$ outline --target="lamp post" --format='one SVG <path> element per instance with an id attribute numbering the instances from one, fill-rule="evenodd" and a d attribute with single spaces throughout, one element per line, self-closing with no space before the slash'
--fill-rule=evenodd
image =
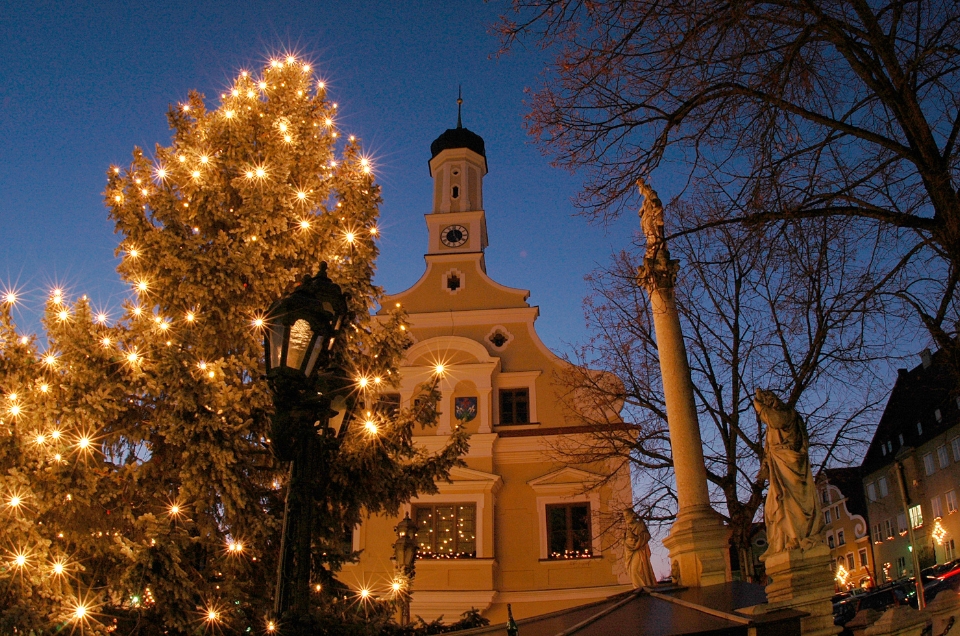
<path id="1" fill-rule="evenodd" d="M 397 578 L 395 582 L 397 593 L 401 595 L 401 625 L 406 626 L 410 621 L 410 608 L 412 587 L 415 576 L 415 563 L 417 552 L 416 532 L 417 528 L 416 524 L 407 513 L 395 528 L 397 535 L 397 540 L 394 544 Z"/>
<path id="2" fill-rule="evenodd" d="M 309 606 L 314 498 L 313 491 L 323 487 L 320 470 L 325 470 L 342 437 L 346 402 L 333 396 L 338 387 L 333 373 L 331 352 L 348 313 L 347 296 L 326 275 L 326 263 L 322 263 L 317 276 L 306 276 L 296 289 L 273 304 L 267 312 L 267 324 L 264 342 L 267 381 L 273 395 L 275 410 L 271 425 L 270 449 L 278 460 L 290 462 L 274 607 L 275 618 L 288 624 L 293 632 L 303 632 L 309 615 Z"/>

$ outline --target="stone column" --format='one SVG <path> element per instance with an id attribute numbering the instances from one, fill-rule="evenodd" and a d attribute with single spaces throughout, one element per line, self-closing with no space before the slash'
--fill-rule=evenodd
<path id="1" fill-rule="evenodd" d="M 834 589 L 834 580 L 830 565 L 831 561 L 830 550 L 826 545 L 821 544 L 806 550 L 793 550 L 776 553 L 765 558 L 766 573 L 771 582 L 766 586 L 767 603 L 764 610 L 769 611 L 786 607 L 804 612 L 808 615 L 801 619 L 801 631 L 804 636 L 831 636 L 840 632 L 842 628 L 835 626 L 831 599 Z"/>
<path id="2" fill-rule="evenodd" d="M 638 273 L 638 283 L 647 290 L 650 297 L 659 357 L 675 476 L 678 505 L 677 519 L 664 543 L 680 576 L 680 584 L 686 586 L 703 586 L 721 583 L 731 580 L 729 560 L 729 529 L 724 526 L 721 517 L 710 506 L 702 444 L 691 376 L 675 300 L 674 285 L 679 266 L 677 261 L 671 260 L 661 232 L 660 236 L 647 234 L 647 258 Z M 647 195 L 643 215 L 652 214 L 648 207 L 651 197 Z"/>

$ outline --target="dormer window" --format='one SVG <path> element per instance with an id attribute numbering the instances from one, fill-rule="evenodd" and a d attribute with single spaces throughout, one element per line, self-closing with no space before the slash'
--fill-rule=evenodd
<path id="1" fill-rule="evenodd" d="M 459 193 L 460 191 L 459 186 L 453 186 L 452 189 L 452 195 L 451 195 L 453 199 L 458 199 L 459 197 Z"/>
<path id="2" fill-rule="evenodd" d="M 940 409 L 935 409 L 934 414 L 937 422 L 941 422 L 942 420 L 942 413 Z"/>
<path id="3" fill-rule="evenodd" d="M 918 421 L 916 425 L 918 434 L 920 435 L 924 434 L 923 433 L 922 423 Z"/>

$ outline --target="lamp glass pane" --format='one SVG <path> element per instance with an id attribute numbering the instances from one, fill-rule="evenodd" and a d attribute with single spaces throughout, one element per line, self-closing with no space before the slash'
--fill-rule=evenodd
<path id="1" fill-rule="evenodd" d="M 269 344 L 270 368 L 278 368 L 281 363 L 282 348 L 283 344 L 284 326 L 280 323 L 269 326 Z"/>
<path id="2" fill-rule="evenodd" d="M 289 368 L 299 369 L 312 339 L 313 333 L 308 322 L 302 319 L 298 319 L 291 327 L 286 364 Z"/>

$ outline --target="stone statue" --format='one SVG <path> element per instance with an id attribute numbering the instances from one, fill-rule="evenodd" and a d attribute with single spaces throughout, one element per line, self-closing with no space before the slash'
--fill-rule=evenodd
<path id="1" fill-rule="evenodd" d="M 653 258 L 665 241 L 663 205 L 656 192 L 641 179 L 637 179 L 637 186 L 644 199 L 640 212 L 641 227 L 647 241 L 648 258 Z"/>
<path id="2" fill-rule="evenodd" d="M 396 567 L 398 572 L 408 579 L 412 579 L 415 575 L 415 562 L 417 550 L 416 533 L 416 525 L 407 513 L 404 519 L 399 522 L 395 529 L 397 535 L 397 539 L 393 546 L 395 553 Z"/>
<path id="3" fill-rule="evenodd" d="M 766 426 L 764 467 L 768 474 L 769 484 L 764 510 L 768 547 L 764 557 L 780 552 L 799 549 L 806 550 L 821 544 L 824 522 L 810 465 L 808 435 L 803 420 L 794 408 L 786 406 L 773 392 L 757 388 L 754 403 L 759 418 Z"/>
<path id="4" fill-rule="evenodd" d="M 634 588 L 647 587 L 652 587 L 656 585 L 656 578 L 651 565 L 651 551 L 649 543 L 651 537 L 644 520 L 631 509 L 627 509 L 623 512 L 625 524 L 624 547 L 624 559 L 625 567 L 630 576 Z"/>

